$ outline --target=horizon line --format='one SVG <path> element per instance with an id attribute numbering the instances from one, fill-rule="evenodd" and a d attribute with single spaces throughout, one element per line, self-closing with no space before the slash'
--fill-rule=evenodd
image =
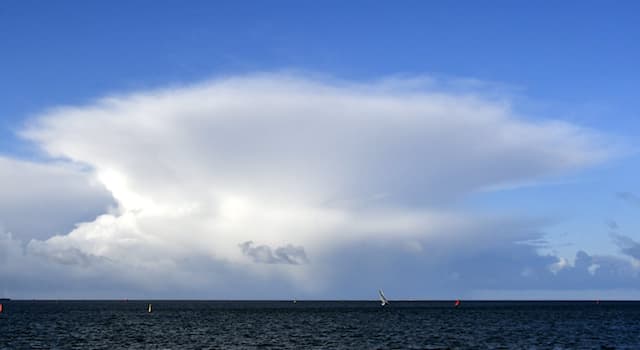
<path id="1" fill-rule="evenodd" d="M 164 301 L 217 302 L 290 302 L 294 301 L 299 302 L 379 302 L 379 299 L 178 299 L 156 298 L 95 298 L 14 298 L 0 298 L 0 301 L 116 301 L 120 302 L 131 301 Z M 470 299 L 454 298 L 452 299 L 390 299 L 391 302 L 452 302 L 458 300 L 469 302 L 640 302 L 640 299 Z"/>

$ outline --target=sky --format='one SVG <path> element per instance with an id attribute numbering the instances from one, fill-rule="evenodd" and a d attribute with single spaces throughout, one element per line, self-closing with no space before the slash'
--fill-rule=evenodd
<path id="1" fill-rule="evenodd" d="M 0 1 L 0 296 L 18 298 L 375 299 L 379 288 L 391 299 L 640 299 L 640 159 L 637 136 L 640 132 L 640 30 L 637 1 L 571 1 L 559 2 L 467 1 L 323 1 L 218 1 L 48 2 Z"/>

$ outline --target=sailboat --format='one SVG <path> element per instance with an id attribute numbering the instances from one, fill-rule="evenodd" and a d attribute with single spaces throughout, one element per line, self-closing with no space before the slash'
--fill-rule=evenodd
<path id="1" fill-rule="evenodd" d="M 148 313 L 151 313 L 152 311 L 152 304 L 148 304 Z"/>
<path id="2" fill-rule="evenodd" d="M 389 302 L 387 298 L 385 296 L 382 290 L 380 289 L 378 290 L 381 303 L 381 306 L 385 306 L 389 304 Z"/>

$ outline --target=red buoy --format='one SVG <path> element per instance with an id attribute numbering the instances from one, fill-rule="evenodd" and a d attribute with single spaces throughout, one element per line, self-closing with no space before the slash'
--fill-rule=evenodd
<path id="1" fill-rule="evenodd" d="M 456 299 L 455 303 L 454 304 L 455 307 L 459 307 L 459 306 L 461 303 L 459 299 Z"/>
<path id="2" fill-rule="evenodd" d="M 3 311 L 3 306 L 0 302 L 0 313 L 4 312 Z"/>

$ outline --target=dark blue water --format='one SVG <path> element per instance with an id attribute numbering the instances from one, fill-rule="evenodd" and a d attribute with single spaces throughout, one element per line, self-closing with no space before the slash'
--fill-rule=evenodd
<path id="1" fill-rule="evenodd" d="M 154 313 L 147 313 L 147 301 L 12 301 L 4 304 L 4 312 L 0 314 L 0 349 L 295 349 L 572 349 L 640 349 L 640 302 L 472 302 L 463 302 L 460 308 L 452 308 L 453 302 L 394 302 L 384 309 L 376 302 L 322 302 L 300 301 L 295 304 L 291 302 L 169 301 L 152 301 Z"/>

